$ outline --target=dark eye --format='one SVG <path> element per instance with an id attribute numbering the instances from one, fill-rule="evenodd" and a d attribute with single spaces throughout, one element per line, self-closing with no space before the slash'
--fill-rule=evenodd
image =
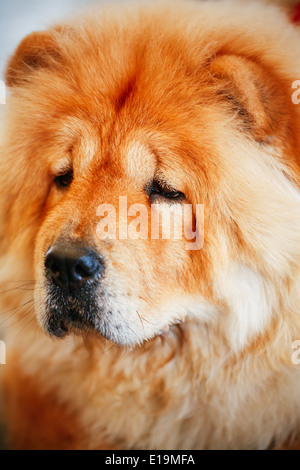
<path id="1" fill-rule="evenodd" d="M 163 198 L 171 200 L 183 200 L 185 197 L 183 193 L 175 189 L 170 187 L 163 183 L 156 180 L 154 180 L 151 187 L 149 195 L 150 199 Z"/>
<path id="2" fill-rule="evenodd" d="M 60 188 L 68 188 L 71 184 L 73 180 L 73 173 L 74 172 L 70 171 L 69 172 L 56 176 L 55 180 L 54 180 L 57 187 Z"/>

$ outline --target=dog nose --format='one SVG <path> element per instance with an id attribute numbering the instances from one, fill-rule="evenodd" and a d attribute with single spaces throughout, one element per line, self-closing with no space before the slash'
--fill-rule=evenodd
<path id="1" fill-rule="evenodd" d="M 100 274 L 103 269 L 103 262 L 99 256 L 93 251 L 80 246 L 62 245 L 53 245 L 48 251 L 45 258 L 45 268 L 53 283 L 62 289 L 71 291 L 85 286 L 88 280 L 93 280 Z"/>

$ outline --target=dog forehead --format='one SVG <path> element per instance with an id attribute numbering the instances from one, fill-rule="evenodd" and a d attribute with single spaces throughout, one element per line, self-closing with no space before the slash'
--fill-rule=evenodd
<path id="1" fill-rule="evenodd" d="M 131 142 L 124 146 L 121 150 L 121 154 L 120 163 L 124 172 L 129 179 L 139 182 L 143 184 L 153 178 L 157 164 L 155 154 L 146 145 L 141 143 L 142 142 Z"/>
<path id="2" fill-rule="evenodd" d="M 101 156 L 100 151 L 99 139 L 97 137 L 92 131 L 86 130 L 81 136 L 73 145 L 72 150 L 73 164 L 75 171 L 81 173 L 85 173 L 90 166 L 93 161 Z"/>
<path id="3" fill-rule="evenodd" d="M 138 141 L 130 141 L 126 143 L 120 143 L 117 147 L 113 146 L 113 148 L 107 149 L 96 139 L 91 136 L 87 136 L 81 139 L 74 145 L 73 152 L 74 167 L 76 172 L 84 174 L 91 169 L 96 169 L 97 173 L 108 172 L 112 175 L 116 173 L 118 177 L 122 176 L 138 185 L 145 185 L 144 184 L 152 179 L 156 169 L 157 163 L 155 155 L 148 146 Z"/>

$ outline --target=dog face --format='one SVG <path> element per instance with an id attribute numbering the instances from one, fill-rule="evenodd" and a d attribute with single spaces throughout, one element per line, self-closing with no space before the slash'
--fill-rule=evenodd
<path id="1" fill-rule="evenodd" d="M 176 180 L 160 169 L 151 146 L 135 128 L 132 133 L 125 135 L 124 142 L 112 143 L 108 138 L 107 149 L 102 149 L 96 135 L 92 144 L 90 134 L 85 142 L 83 137 L 74 145 L 67 165 L 59 177 L 60 171 L 54 170 L 54 181 L 47 201 L 51 208 L 41 227 L 36 246 L 37 286 L 37 301 L 41 304 L 47 304 L 46 312 L 39 318 L 46 330 L 59 337 L 72 330 L 95 329 L 107 338 L 122 344 L 132 344 L 153 336 L 172 323 L 180 320 L 180 313 L 174 308 L 170 319 L 170 298 L 180 298 L 183 294 L 187 276 L 183 271 L 189 262 L 189 255 L 185 248 L 185 240 L 154 239 L 147 233 L 143 239 L 132 239 L 126 234 L 121 233 L 115 238 L 102 238 L 99 232 L 99 207 L 109 205 L 115 218 L 112 222 L 120 233 L 120 225 L 128 223 L 128 231 L 132 217 L 127 219 L 127 208 L 137 207 L 147 212 L 146 229 L 151 228 L 151 205 L 157 213 L 173 213 L 184 204 L 185 196 L 181 190 L 185 182 Z M 87 150 L 86 164 L 82 165 L 82 153 Z M 156 182 L 159 174 L 165 186 Z M 125 199 L 126 208 L 119 206 Z M 115 131 L 119 141 L 121 132 Z M 101 158 L 102 151 L 108 156 Z"/>
<path id="2" fill-rule="evenodd" d="M 12 231 L 18 217 L 30 222 L 28 259 L 34 250 L 36 287 L 35 292 L 38 320 L 47 333 L 61 338 L 70 332 L 96 332 L 110 340 L 123 345 L 135 345 L 162 333 L 172 325 L 191 317 L 208 322 L 211 318 L 211 305 L 215 312 L 235 311 L 231 285 L 251 281 L 257 293 L 254 304 L 245 315 L 250 317 L 262 298 L 260 292 L 262 276 L 268 277 L 273 270 L 286 272 L 288 260 L 284 253 L 291 252 L 296 239 L 286 231 L 288 217 L 293 218 L 292 211 L 279 220 L 273 215 L 288 205 L 297 206 L 296 188 L 291 180 L 299 173 L 293 157 L 299 142 L 291 134 L 294 110 L 288 96 L 286 83 L 252 54 L 225 49 L 221 36 L 204 29 L 186 36 L 182 23 L 170 30 L 154 13 L 148 14 L 138 26 L 133 18 L 122 20 L 117 16 L 94 18 L 88 17 L 78 26 L 60 26 L 44 33 L 34 33 L 23 41 L 8 65 L 6 81 L 12 88 L 13 143 L 10 152 L 18 149 L 22 171 L 18 170 L 12 186 L 18 188 L 7 231 Z M 181 237 L 151 237 L 153 219 L 161 215 L 160 230 L 165 229 L 163 216 L 172 221 L 172 231 L 178 226 Z M 203 222 L 197 208 L 204 207 L 204 243 L 197 249 L 189 249 L 193 233 L 196 238 L 203 236 Z M 191 216 L 182 216 L 187 205 L 192 208 Z M 129 227 L 137 229 L 129 236 Z M 255 316 L 253 331 L 258 329 Z"/>

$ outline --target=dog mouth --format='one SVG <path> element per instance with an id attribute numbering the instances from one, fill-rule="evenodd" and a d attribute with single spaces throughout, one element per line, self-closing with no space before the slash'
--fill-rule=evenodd
<path id="1" fill-rule="evenodd" d="M 120 339 L 119 332 L 120 327 L 112 328 L 108 325 L 103 324 L 99 329 L 88 325 L 83 326 L 81 322 L 77 320 L 74 320 L 74 315 L 76 318 L 76 315 L 72 314 L 72 320 L 60 319 L 61 320 L 55 319 L 52 316 L 48 319 L 46 327 L 44 324 L 44 329 L 46 329 L 47 334 L 58 339 L 63 339 L 72 334 L 79 336 L 83 336 L 93 334 L 95 334 L 104 339 L 120 346 L 128 347 L 132 349 L 136 346 L 140 346 L 159 337 L 163 339 L 166 339 L 174 328 L 182 324 L 181 320 L 170 324 L 159 330 L 152 337 L 143 339 L 142 338 L 134 342 L 130 341 L 126 342 Z"/>
<path id="2" fill-rule="evenodd" d="M 86 287 L 84 291 L 72 296 L 67 292 L 63 292 L 58 286 L 50 285 L 47 289 L 48 293 L 45 307 L 46 315 L 42 326 L 50 336 L 53 336 L 59 338 L 63 338 L 72 332 L 78 334 L 78 333 L 94 331 L 96 328 L 95 320 L 98 309 L 92 293 L 94 291 L 93 286 Z"/>
<path id="3" fill-rule="evenodd" d="M 150 334 L 145 332 L 143 326 L 138 322 L 140 329 L 136 328 L 136 324 L 132 324 L 130 320 L 118 310 L 114 311 L 109 308 L 104 308 L 104 305 L 100 306 L 96 303 L 95 298 L 90 292 L 86 292 L 84 299 L 75 298 L 68 296 L 62 296 L 61 292 L 57 293 L 57 289 L 51 286 L 46 304 L 45 315 L 40 323 L 44 331 L 51 337 L 62 339 L 71 334 L 78 336 L 87 335 L 96 335 L 118 345 L 132 347 L 142 344 L 160 336 L 164 338 L 169 335 L 171 328 L 183 322 L 179 318 L 171 323 L 157 329 L 153 329 Z"/>
<path id="4" fill-rule="evenodd" d="M 69 332 L 69 330 L 64 320 L 57 321 L 53 321 L 53 318 L 51 317 L 48 322 L 47 327 L 47 332 L 52 336 L 54 336 L 58 338 L 64 338 Z"/>
<path id="5" fill-rule="evenodd" d="M 167 336 L 171 326 L 178 323 L 178 318 L 174 318 L 170 324 L 163 324 L 159 314 L 156 321 L 139 313 L 140 309 L 145 312 L 145 306 L 141 305 L 141 301 L 119 289 L 118 283 L 109 282 L 104 272 L 104 260 L 92 250 L 81 245 L 72 246 L 60 244 L 50 248 L 46 255 L 43 287 L 41 291 L 47 294 L 44 299 L 44 313 L 38 316 L 39 323 L 49 336 L 59 338 L 63 338 L 72 333 L 77 335 L 96 334 L 109 341 L 122 346 L 131 346 L 139 345 L 158 336 Z"/>
<path id="6" fill-rule="evenodd" d="M 67 312 L 65 311 L 60 315 L 55 314 L 51 313 L 47 315 L 46 325 L 44 326 L 48 334 L 57 338 L 63 338 L 72 332 L 77 333 L 92 331 L 96 328 L 91 321 L 87 321 L 84 316 L 80 314 L 74 309 L 68 309 Z"/>
<path id="7" fill-rule="evenodd" d="M 106 314 L 102 312 L 99 316 L 99 321 L 87 320 L 86 315 L 83 315 L 83 311 L 78 312 L 73 308 L 66 311 L 60 310 L 61 314 L 59 315 L 48 312 L 46 321 L 42 326 L 48 335 L 57 339 L 63 339 L 72 334 L 80 336 L 92 335 L 106 340 L 117 345 L 132 348 L 136 346 L 140 346 L 160 336 L 162 340 L 166 339 L 173 330 L 175 328 L 182 324 L 184 320 L 180 319 L 168 324 L 157 330 L 150 335 L 146 336 L 137 333 L 132 325 L 119 323 L 111 318 L 109 320 Z M 108 314 L 113 317 L 112 311 Z"/>

